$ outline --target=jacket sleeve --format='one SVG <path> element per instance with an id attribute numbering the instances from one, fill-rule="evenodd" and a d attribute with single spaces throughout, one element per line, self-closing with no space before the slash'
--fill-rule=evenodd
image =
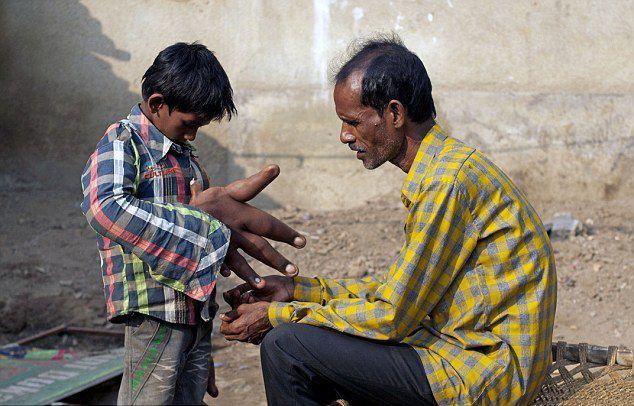
<path id="1" fill-rule="evenodd" d="M 82 177 L 82 185 L 84 197 L 81 207 L 90 225 L 98 234 L 121 245 L 125 252 L 132 253 L 149 265 L 151 276 L 157 281 L 200 301 L 206 301 L 211 292 L 217 272 L 222 264 L 228 247 L 230 232 L 226 226 L 206 213 L 192 206 L 178 203 L 172 204 L 160 204 L 138 199 L 136 195 L 139 169 L 138 154 L 132 139 L 109 139 L 106 135 L 88 161 Z"/>

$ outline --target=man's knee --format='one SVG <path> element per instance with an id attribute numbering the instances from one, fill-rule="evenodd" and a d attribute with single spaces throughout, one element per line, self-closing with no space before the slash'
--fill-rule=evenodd
<path id="1" fill-rule="evenodd" d="M 294 332 L 298 326 L 293 323 L 284 323 L 274 328 L 266 334 L 260 346 L 261 357 L 278 355 L 282 352 L 293 348 L 292 341 L 296 340 Z"/>
<path id="2" fill-rule="evenodd" d="M 308 330 L 312 327 L 301 324 L 293 323 L 283 323 L 267 333 L 260 345 L 260 355 L 263 361 L 266 356 L 279 360 L 280 357 L 289 356 L 295 359 L 301 358 L 305 351 L 305 347 L 308 343 L 304 343 Z"/>

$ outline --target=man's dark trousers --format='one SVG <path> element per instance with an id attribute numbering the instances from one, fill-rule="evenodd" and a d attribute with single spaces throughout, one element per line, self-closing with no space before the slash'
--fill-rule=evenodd
<path id="1" fill-rule="evenodd" d="M 328 329 L 292 323 L 279 325 L 266 335 L 261 345 L 261 359 L 267 400 L 270 405 L 325 405 L 337 399 L 344 399 L 352 404 L 403 405 L 436 405 L 419 357 L 415 350 L 407 345 L 374 341 L 348 335 Z"/>

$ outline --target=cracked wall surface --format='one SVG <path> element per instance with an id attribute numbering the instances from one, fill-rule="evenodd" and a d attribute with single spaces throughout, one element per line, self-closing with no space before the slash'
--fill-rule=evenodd
<path id="1" fill-rule="evenodd" d="M 339 125 L 331 98 L 330 73 L 342 58 L 351 39 L 380 31 L 394 31 L 421 57 L 431 75 L 439 121 L 456 137 L 486 151 L 534 200 L 617 199 L 633 196 L 634 182 L 631 175 L 634 153 L 634 49 L 631 45 L 634 12 L 630 1 L 554 1 L 509 2 L 340 0 L 288 1 L 173 1 L 169 0 L 44 2 L 7 0 L 0 3 L 0 31 L 5 39 L 0 46 L 0 136 L 2 140 L 1 158 L 18 163 L 1 169 L 4 175 L 44 179 L 64 187 L 78 188 L 82 165 L 108 124 L 124 115 L 139 97 L 141 76 L 159 50 L 177 41 L 200 41 L 216 52 L 234 86 L 239 115 L 229 123 L 212 124 L 197 140 L 201 157 L 218 184 L 241 177 L 273 161 L 282 167 L 282 175 L 259 202 L 262 206 L 291 205 L 313 209 L 357 206 L 387 192 L 397 195 L 404 174 L 387 165 L 369 173 L 348 149 L 338 142 Z"/>

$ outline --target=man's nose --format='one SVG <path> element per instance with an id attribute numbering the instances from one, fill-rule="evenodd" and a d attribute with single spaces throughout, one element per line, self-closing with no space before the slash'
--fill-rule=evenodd
<path id="1" fill-rule="evenodd" d="M 353 134 L 345 128 L 343 126 L 340 133 L 340 141 L 345 144 L 351 143 L 355 141 L 355 138 Z"/>

